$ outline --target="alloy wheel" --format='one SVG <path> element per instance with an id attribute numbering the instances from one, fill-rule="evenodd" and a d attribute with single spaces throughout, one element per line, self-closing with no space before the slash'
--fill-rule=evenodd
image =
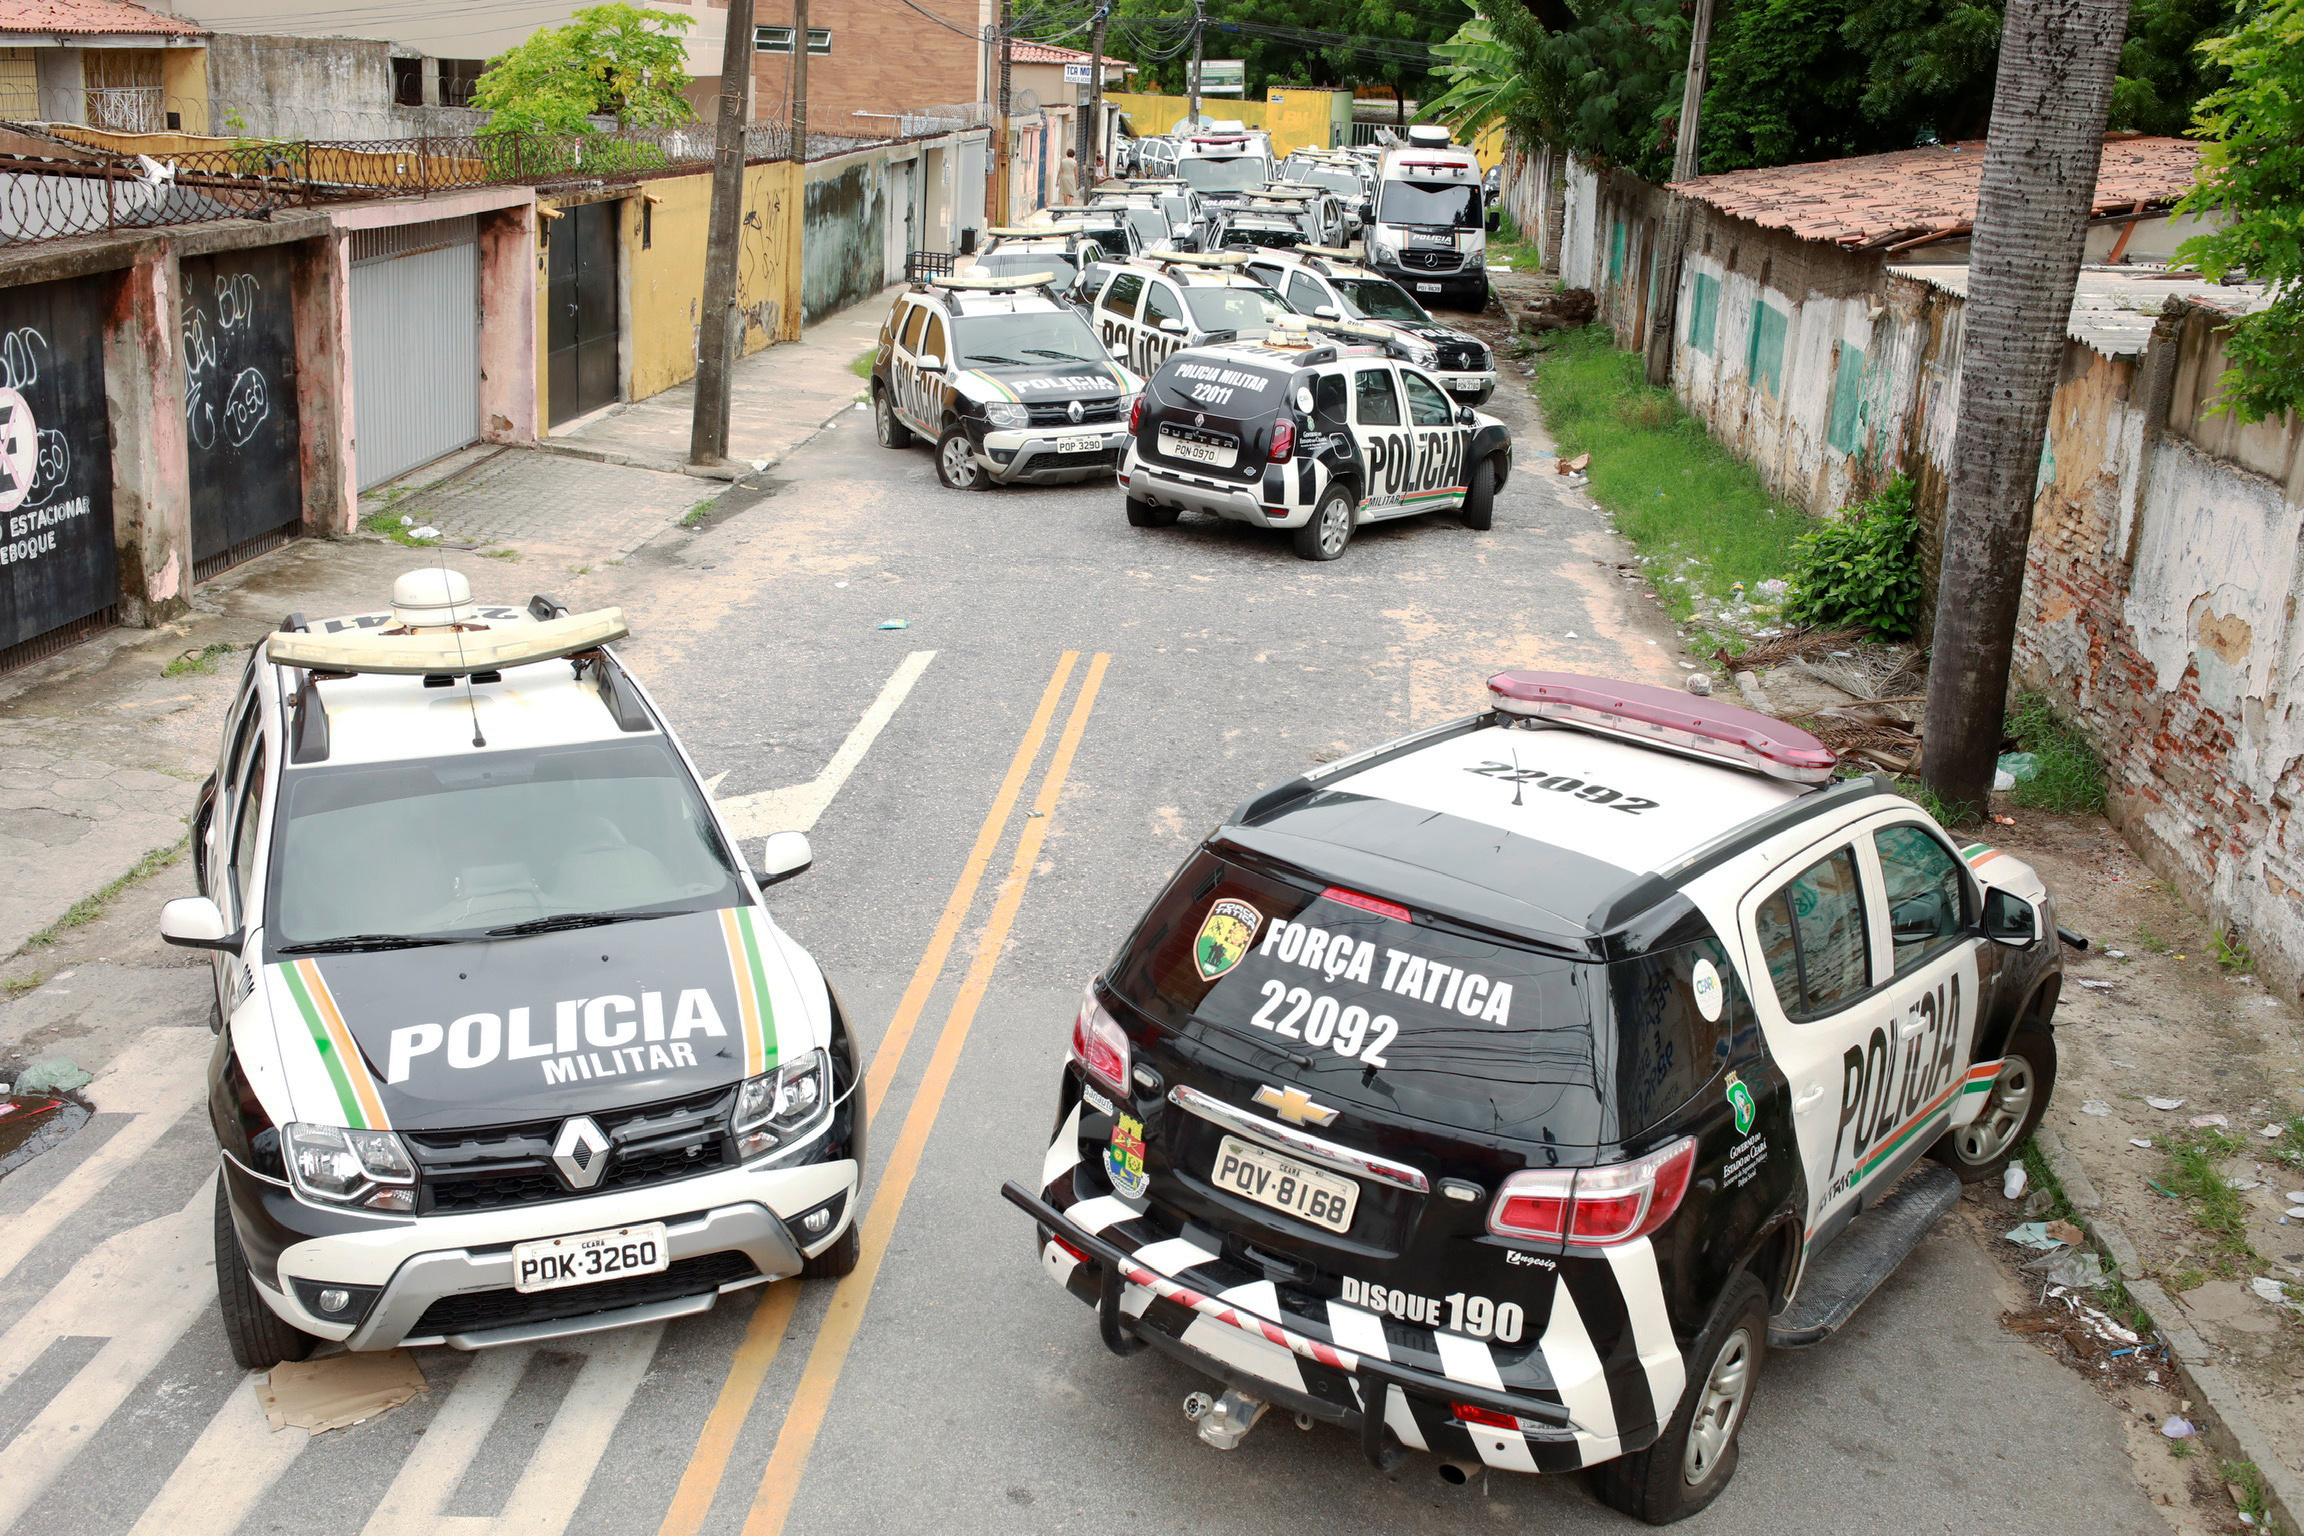
<path id="1" fill-rule="evenodd" d="M 1701 1485 L 1713 1474 L 1733 1437 L 1749 1395 L 1753 1351 L 1751 1333 L 1740 1327 L 1724 1344 L 1713 1365 L 1688 1434 L 1683 1460 L 1684 1481 L 1691 1486 Z"/>
<path id="2" fill-rule="evenodd" d="M 2026 1122 L 2034 1099 L 2036 1082 L 2031 1063 L 2019 1055 L 2006 1057 L 1991 1087 L 1984 1109 L 1973 1122 L 1953 1132 L 1953 1147 L 1961 1162 L 1973 1165 L 1988 1164 L 2006 1152 Z"/>

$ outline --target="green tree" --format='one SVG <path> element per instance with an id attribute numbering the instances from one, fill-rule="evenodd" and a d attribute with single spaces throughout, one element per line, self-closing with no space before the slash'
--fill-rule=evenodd
<path id="1" fill-rule="evenodd" d="M 2237 271 L 2270 285 L 2273 303 L 2234 322 L 2227 341 L 2229 367 L 2220 380 L 2219 407 L 2248 422 L 2304 407 L 2304 0 L 2278 0 L 2226 36 L 2203 42 L 2199 51 L 2229 74 L 2229 83 L 2201 101 L 2194 132 L 2207 142 L 2197 182 L 2178 210 L 2221 221 L 2221 227 L 2185 242 L 2178 255 L 2215 280 Z"/>
<path id="2" fill-rule="evenodd" d="M 1431 46 L 1439 77 L 1448 86 L 1444 93 L 1423 103 L 1420 116 L 1451 126 L 1458 138 L 1467 142 L 1484 130 L 1527 108 L 1528 83 L 1518 70 L 1512 51 L 1498 36 L 1490 21 L 1476 16 L 1459 27 L 1448 41 Z"/>
<path id="3" fill-rule="evenodd" d="M 475 89 L 474 104 L 492 112 L 488 131 L 572 134 L 592 133 L 591 116 L 613 116 L 618 127 L 659 126 L 694 119 L 694 111 L 682 92 L 687 82 L 685 49 L 681 35 L 693 21 L 687 15 L 612 2 L 576 11 L 565 26 L 543 28 L 490 63 Z"/>

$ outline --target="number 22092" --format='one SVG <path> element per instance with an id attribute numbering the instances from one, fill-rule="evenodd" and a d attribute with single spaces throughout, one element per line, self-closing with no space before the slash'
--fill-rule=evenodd
<path id="1" fill-rule="evenodd" d="M 1400 1031 L 1397 1021 L 1389 1014 L 1373 1014 L 1359 1005 L 1340 1006 L 1334 998 L 1270 979 L 1260 987 L 1265 1001 L 1249 1022 L 1289 1039 L 1301 1039 L 1307 1046 L 1332 1048 L 1340 1057 L 1360 1060 L 1364 1066 L 1381 1068 L 1387 1064 L 1383 1053 Z"/>
<path id="2" fill-rule="evenodd" d="M 1530 788 L 1560 793 L 1615 811 L 1635 815 L 1660 805 L 1655 800 L 1627 795 L 1614 789 L 1570 776 L 1547 774 L 1542 768 L 1526 769 L 1506 763 L 1491 761 L 1467 768 L 1467 772 L 1522 784 Z"/>

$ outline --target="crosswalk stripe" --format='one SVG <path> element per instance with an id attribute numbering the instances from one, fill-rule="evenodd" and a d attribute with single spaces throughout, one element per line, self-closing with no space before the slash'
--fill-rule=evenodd
<path id="1" fill-rule="evenodd" d="M 420 1445 L 410 1454 L 363 1528 L 363 1536 L 436 1536 L 441 1511 L 517 1385 L 532 1350 L 524 1345 L 481 1351 L 425 1429 Z"/>
<path id="2" fill-rule="evenodd" d="M 6 1278 L 28 1253 L 146 1153 L 201 1097 L 202 1084 L 198 1066 L 213 1047 L 213 1037 L 203 1030 L 180 1028 L 149 1029 L 90 1085 L 89 1095 L 99 1112 L 124 1112 L 136 1115 L 25 1211 L 0 1217 L 0 1278 Z"/>
<path id="3" fill-rule="evenodd" d="M 569 1388 L 544 1437 L 492 1527 L 497 1536 L 560 1536 L 567 1528 L 620 1421 L 652 1363 L 663 1329 L 663 1324 L 623 1329 L 569 1342 L 589 1347 L 589 1357 Z"/>
<path id="4" fill-rule="evenodd" d="M 236 1385 L 132 1529 L 128 1536 L 230 1536 L 303 1451 L 311 1437 L 301 1429 L 273 1431 L 249 1379 Z"/>
<path id="5" fill-rule="evenodd" d="M 185 1208 L 115 1236 L 91 1253 L 0 1340 L 0 1386 L 17 1378 L 56 1337 L 109 1335 L 109 1341 L 0 1453 L 0 1533 L 10 1528 L 43 1494 L 209 1303 L 212 1292 L 209 1229 L 213 1187 L 205 1183 Z"/>

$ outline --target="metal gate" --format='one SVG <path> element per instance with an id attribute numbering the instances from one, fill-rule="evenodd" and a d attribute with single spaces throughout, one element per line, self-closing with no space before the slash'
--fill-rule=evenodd
<path id="1" fill-rule="evenodd" d="M 296 536 L 303 522 L 295 337 L 289 254 L 276 247 L 182 259 L 189 500 L 195 580 L 203 580 Z"/>
<path id="2" fill-rule="evenodd" d="M 480 431 L 477 219 L 468 217 L 352 233 L 352 361 L 357 480 L 362 491 L 476 440 Z"/>
<path id="3" fill-rule="evenodd" d="M 103 325 L 112 278 L 92 277 L 0 289 L 0 672 L 37 659 L 115 620 L 118 591 L 112 508 L 112 472 L 103 360 Z"/>
<path id="4" fill-rule="evenodd" d="M 617 400 L 618 392 L 617 220 L 620 203 L 609 201 L 567 207 L 550 229 L 547 268 L 547 377 L 549 425 L 556 426 Z"/>

